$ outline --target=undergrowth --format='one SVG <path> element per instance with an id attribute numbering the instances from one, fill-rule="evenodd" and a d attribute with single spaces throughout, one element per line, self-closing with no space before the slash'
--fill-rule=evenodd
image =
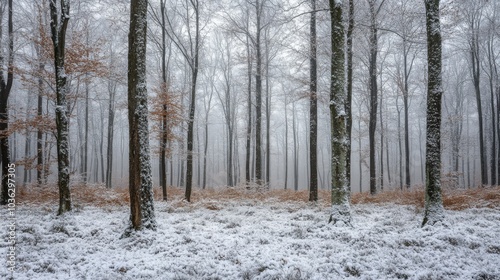
<path id="1" fill-rule="evenodd" d="M 210 210 L 219 210 L 224 202 L 232 202 L 244 200 L 270 202 L 276 201 L 281 202 L 307 202 L 309 193 L 307 190 L 284 190 L 248 189 L 244 187 L 227 187 L 200 189 L 194 187 L 191 202 L 196 205 L 201 205 Z M 447 190 L 443 190 L 443 203 L 445 208 L 449 210 L 460 210 L 479 207 L 496 208 L 500 207 L 500 186 L 497 187 Z M 77 206 L 91 205 L 99 207 L 110 206 L 124 206 L 129 204 L 129 197 L 128 188 L 119 187 L 110 189 L 98 184 L 91 184 L 87 185 L 76 185 L 71 188 L 71 194 L 73 205 Z M 374 196 L 367 193 L 359 193 L 353 194 L 351 200 L 353 204 L 364 204 L 371 203 L 375 204 L 392 203 L 406 205 L 413 205 L 420 208 L 424 206 L 424 187 L 417 187 L 409 190 L 391 190 L 380 192 Z M 20 203 L 41 205 L 46 204 L 56 204 L 59 199 L 57 185 L 46 185 L 42 187 L 28 186 L 18 188 L 18 193 L 16 197 Z M 176 207 L 187 203 L 184 199 L 184 189 L 175 187 L 167 187 L 168 200 L 172 202 L 171 206 Z M 330 191 L 320 190 L 318 204 L 326 207 L 330 205 Z M 154 187 L 154 197 L 156 201 L 162 201 L 162 192 L 160 188 Z"/>

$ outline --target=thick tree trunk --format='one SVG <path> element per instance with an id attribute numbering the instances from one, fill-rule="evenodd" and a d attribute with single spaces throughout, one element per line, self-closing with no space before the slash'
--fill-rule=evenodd
<path id="1" fill-rule="evenodd" d="M 374 195 L 377 191 L 376 184 L 376 174 L 375 151 L 375 137 L 377 118 L 377 108 L 378 104 L 377 91 L 377 54 L 378 50 L 377 44 L 378 40 L 377 35 L 376 16 L 375 5 L 375 0 L 369 0 L 370 18 L 370 32 L 369 46 L 370 51 L 369 60 L 370 101 L 369 133 L 369 148 L 370 180 L 370 194 Z"/>
<path id="2" fill-rule="evenodd" d="M 8 100 L 13 82 L 13 63 L 14 55 L 13 50 L 14 44 L 13 29 L 12 0 L 8 0 L 8 52 L 7 79 L 5 80 L 3 69 L 3 65 L 0 65 L 0 149 L 2 168 L 1 188 L 0 205 L 6 205 L 9 201 L 9 195 L 8 197 L 9 189 L 8 184 L 9 176 L 10 154 L 8 136 L 8 122 L 9 118 L 8 105 Z"/>
<path id="3" fill-rule="evenodd" d="M 346 167 L 346 176 L 348 185 L 350 191 L 351 187 L 351 164 L 352 142 L 352 102 L 353 80 L 353 52 L 352 47 L 354 24 L 354 0 L 349 0 L 348 21 L 347 34 L 346 38 L 347 56 L 347 98 L 345 106 L 346 118 L 346 127 L 348 146 L 347 144 L 346 159 L 347 160 Z"/>
<path id="4" fill-rule="evenodd" d="M 155 218 L 151 174 L 149 142 L 148 116 L 147 101 L 146 72 L 146 51 L 147 29 L 147 0 L 131 0 L 129 43 L 128 64 L 128 108 L 129 130 L 129 184 L 131 215 L 131 229 L 136 230 L 147 229 L 151 229 L 155 230 L 157 226 Z"/>
<path id="5" fill-rule="evenodd" d="M 332 206 L 330 219 L 333 223 L 342 222 L 346 225 L 351 225 L 350 204 L 350 193 L 346 175 L 347 159 L 346 155 L 347 147 L 346 140 L 347 136 L 346 127 L 346 119 L 345 110 L 346 94 L 344 88 L 345 77 L 344 76 L 344 28 L 342 20 L 342 5 L 340 1 L 330 0 L 331 30 L 331 46 L 332 50 L 331 63 L 330 106 L 331 134 L 331 140 L 332 154 L 331 158 L 332 184 L 331 198 Z"/>
<path id="6" fill-rule="evenodd" d="M 255 167 L 256 171 L 255 178 L 256 176 L 256 182 L 259 186 L 263 184 L 262 167 L 262 134 L 261 130 L 262 120 L 262 67 L 261 40 L 261 16 L 262 14 L 261 7 L 262 9 L 260 0 L 255 0 L 256 14 L 256 39 L 255 43 L 256 53 L 256 72 L 255 76 L 256 82 L 256 113 L 255 136 L 255 145 L 256 153 L 255 157 L 256 165 Z"/>
<path id="7" fill-rule="evenodd" d="M 441 184 L 440 180 L 441 176 L 441 103 L 443 91 L 441 77 L 441 38 L 439 8 L 439 0 L 425 0 L 426 14 L 427 38 L 428 70 L 427 114 L 426 160 L 426 178 L 425 201 L 425 210 L 422 225 L 432 225 L 444 219 L 444 212 L 441 194 Z"/>
<path id="8" fill-rule="evenodd" d="M 498 178 L 497 176 L 498 182 L 496 183 L 500 183 L 500 81 L 495 67 L 496 84 L 496 103 L 497 107 L 496 108 L 497 128 L 498 138 L 497 136 L 498 141 L 497 152 L 497 170 Z"/>
<path id="9" fill-rule="evenodd" d="M 159 170 L 160 176 L 160 185 L 162 189 L 162 197 L 163 201 L 167 201 L 167 171 L 166 152 L 168 143 L 167 142 L 168 136 L 167 127 L 168 123 L 167 116 L 168 109 L 166 104 L 162 105 L 163 114 L 161 118 L 161 123 L 160 158 Z"/>
<path id="10" fill-rule="evenodd" d="M 59 198 L 59 205 L 58 216 L 66 212 L 71 211 L 71 201 L 69 185 L 69 123 L 66 97 L 68 92 L 67 78 L 64 67 L 65 57 L 65 40 L 69 17 L 69 12 L 70 8 L 68 0 L 62 0 L 60 6 L 61 10 L 58 11 L 55 0 L 50 0 L 50 7 L 51 23 L 50 23 L 54 53 L 54 57 L 56 84 L 56 120 L 57 134 L 56 138 L 57 142 L 58 174 Z"/>
<path id="11" fill-rule="evenodd" d="M 310 174 L 309 197 L 309 201 L 318 201 L 318 182 L 317 159 L 317 82 L 317 59 L 316 52 L 317 54 L 316 39 L 316 0 L 312 0 L 310 24 L 310 83 L 309 87 L 310 93 L 310 116 L 309 123 L 310 127 L 309 136 L 310 140 L 309 153 Z"/>

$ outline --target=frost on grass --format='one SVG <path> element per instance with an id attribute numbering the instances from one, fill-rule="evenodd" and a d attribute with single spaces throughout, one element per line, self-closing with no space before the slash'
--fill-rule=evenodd
<path id="1" fill-rule="evenodd" d="M 329 223 L 331 223 L 334 225 L 339 225 L 352 226 L 351 221 L 350 206 L 347 202 L 343 204 L 339 205 L 332 205 L 331 207 L 331 211 Z"/>
<path id="2" fill-rule="evenodd" d="M 500 252 L 500 209 L 479 208 L 460 211 L 445 211 L 449 227 L 419 227 L 423 215 L 411 206 L 391 205 L 352 205 L 351 210 L 355 217 L 352 227 L 330 227 L 324 217 L 331 213 L 331 207 L 303 203 L 255 202 L 241 200 L 225 204 L 220 210 L 207 211 L 203 204 L 197 203 L 175 208 L 170 201 L 156 203 L 158 230 L 134 232 L 129 238 L 119 239 L 128 218 L 128 206 L 114 207 L 111 211 L 88 206 L 78 212 L 58 217 L 43 210 L 42 206 L 20 205 L 17 212 L 18 230 L 16 280 L 35 279 L 255 279 L 496 279 L 500 273 L 498 263 Z M 6 233 L 2 231 L 0 241 L 0 256 L 7 253 Z M 5 266 L 0 266 L 0 279 L 7 279 L 8 273 Z M 0 209 L 0 216 L 7 215 L 7 209 Z"/>

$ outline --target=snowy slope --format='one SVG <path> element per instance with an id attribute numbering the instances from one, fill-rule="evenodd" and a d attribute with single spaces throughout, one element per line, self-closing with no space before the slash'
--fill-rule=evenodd
<path id="1" fill-rule="evenodd" d="M 460 211 L 446 211 L 447 223 L 443 225 L 421 229 L 422 211 L 413 206 L 361 204 L 353 206 L 353 228 L 336 227 L 327 224 L 329 209 L 304 203 L 290 203 L 267 201 L 244 200 L 227 202 L 218 209 L 216 202 L 190 205 L 177 201 L 174 208 L 171 203 L 157 202 L 156 207 L 159 228 L 157 232 L 147 232 L 120 239 L 128 220 L 128 207 L 102 208 L 86 207 L 63 217 L 57 217 L 53 208 L 45 206 L 22 206 L 17 209 L 17 269 L 14 279 L 230 279 L 478 279 L 500 279 L 500 209 L 472 209 Z M 6 256 L 6 229 L 2 226 L 0 249 L 0 256 Z M 0 279 L 7 279 L 6 265 L 1 265 Z M 0 215 L 7 214 L 3 208 Z"/>

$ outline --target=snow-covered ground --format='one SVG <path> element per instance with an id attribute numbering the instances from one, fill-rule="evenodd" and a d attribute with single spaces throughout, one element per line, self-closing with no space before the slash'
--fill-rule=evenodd
<path id="1" fill-rule="evenodd" d="M 216 202 L 206 202 L 188 205 L 179 201 L 171 203 L 157 202 L 155 206 L 159 231 L 135 234 L 127 238 L 121 238 L 128 221 L 128 208 L 124 206 L 103 208 L 83 207 L 64 217 L 55 217 L 55 209 L 44 206 L 20 206 L 17 210 L 17 265 L 14 279 L 254 279 L 346 279 L 350 278 L 369 279 L 500 279 L 500 209 L 471 209 L 460 211 L 446 211 L 447 222 L 441 226 L 421 228 L 422 210 L 414 206 L 361 204 L 352 206 L 353 228 L 328 225 L 328 208 L 299 202 L 279 202 L 271 200 L 264 202 L 253 200 L 234 200 L 219 206 Z M 7 253 L 6 235 L 7 229 L 4 225 L 1 232 L 0 254 L 4 261 Z M 0 279 L 9 279 L 6 266 L 3 261 L 0 270 Z M 7 209 L 1 209 L 0 214 L 5 217 Z"/>

